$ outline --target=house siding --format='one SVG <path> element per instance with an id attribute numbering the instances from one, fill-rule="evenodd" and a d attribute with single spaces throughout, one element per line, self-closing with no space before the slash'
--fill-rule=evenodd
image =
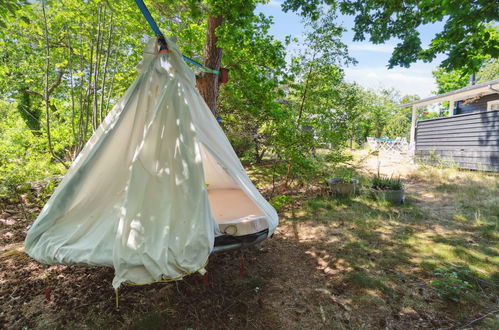
<path id="1" fill-rule="evenodd" d="M 481 170 L 499 172 L 499 110 L 492 111 L 484 111 L 448 117 L 419 121 L 416 128 L 416 145 L 415 156 L 417 160 L 427 163 L 433 164 L 441 162 L 451 163 L 456 165 L 460 168 L 466 169 Z"/>
<path id="2" fill-rule="evenodd" d="M 466 114 L 475 112 L 486 111 L 487 109 L 487 102 L 495 100 L 499 100 L 499 94 L 495 93 L 495 94 L 486 95 L 469 104 L 463 104 L 464 100 L 462 101 L 458 101 L 456 107 L 456 114 Z"/>

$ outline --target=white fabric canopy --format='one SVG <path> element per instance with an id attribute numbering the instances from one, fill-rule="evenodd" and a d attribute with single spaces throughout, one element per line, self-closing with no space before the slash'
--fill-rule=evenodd
<path id="1" fill-rule="evenodd" d="M 146 283 L 163 279 L 175 279 L 202 269 L 213 249 L 215 235 L 220 235 L 219 227 L 211 212 L 207 189 L 237 189 L 246 195 L 266 221 L 271 236 L 278 223 L 277 213 L 250 181 L 224 133 L 195 87 L 195 75 L 184 62 L 181 54 L 174 42 L 167 40 L 170 52 L 157 55 L 155 39 L 151 39 L 146 48 L 143 60 L 139 66 L 140 75 L 109 114 L 81 152 L 29 231 L 25 242 L 27 254 L 45 264 L 82 264 L 115 266 L 113 285 L 116 289 L 122 282 Z"/>

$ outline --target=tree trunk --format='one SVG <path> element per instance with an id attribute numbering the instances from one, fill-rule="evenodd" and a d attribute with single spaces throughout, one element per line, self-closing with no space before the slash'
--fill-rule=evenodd
<path id="1" fill-rule="evenodd" d="M 214 70 L 220 71 L 222 55 L 222 49 L 216 46 L 218 38 L 215 34 L 216 30 L 223 22 L 223 17 L 221 16 L 209 16 L 208 21 L 208 27 L 205 41 L 203 57 L 204 57 L 204 66 Z M 210 73 L 203 73 L 197 77 L 197 87 L 214 116 L 218 118 L 217 105 L 217 98 L 219 90 L 218 75 Z"/>
<path id="2" fill-rule="evenodd" d="M 53 148 L 51 136 L 50 115 L 50 101 L 49 97 L 53 90 L 60 84 L 62 77 L 63 73 L 62 68 L 56 81 L 50 88 L 49 86 L 49 81 L 50 59 L 50 51 L 47 16 L 45 9 L 45 2 L 42 2 L 42 7 L 44 27 L 45 49 L 45 63 L 44 86 L 44 92 L 43 97 L 45 105 L 46 125 L 47 140 L 50 152 L 53 158 L 63 164 L 67 169 L 68 167 L 61 158 L 56 155 Z"/>
<path id="3" fill-rule="evenodd" d="M 95 61 L 94 78 L 92 104 L 92 123 L 93 131 L 97 130 L 100 123 L 98 113 L 98 84 L 100 69 L 100 64 L 102 48 L 102 31 L 101 27 L 102 27 L 103 16 L 105 15 L 105 11 L 103 11 L 103 7 L 99 5 L 99 11 L 97 21 L 97 34 L 96 38 Z"/>
<path id="4" fill-rule="evenodd" d="M 106 54 L 105 53 L 105 58 L 104 69 L 102 77 L 100 104 L 99 116 L 100 122 L 102 122 L 104 117 L 108 114 L 104 112 L 104 104 L 106 85 L 106 76 L 108 71 L 108 67 L 109 59 L 111 52 L 112 41 L 113 31 L 113 14 L 112 10 L 110 16 L 109 29 L 108 40 Z"/>
<path id="5" fill-rule="evenodd" d="M 353 150 L 353 144 L 355 133 L 355 128 L 353 125 L 351 129 L 350 145 L 350 149 Z"/>

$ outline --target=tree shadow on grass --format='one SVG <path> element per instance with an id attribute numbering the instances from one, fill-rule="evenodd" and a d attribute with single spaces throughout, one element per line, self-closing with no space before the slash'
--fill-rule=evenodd
<path id="1" fill-rule="evenodd" d="M 389 308 L 394 319 L 409 318 L 414 317 L 414 310 L 422 322 L 421 327 L 444 326 L 451 319 L 463 320 L 486 307 L 495 299 L 493 294 L 483 294 L 487 290 L 498 289 L 495 284 L 473 288 L 468 300 L 451 310 L 442 307 L 449 303 L 442 298 L 431 284 L 435 278 L 434 269 L 429 272 L 425 267 L 425 261 L 438 259 L 435 264 L 444 267 L 447 260 L 445 256 L 435 257 L 436 255 L 426 256 L 421 253 L 419 244 L 433 245 L 445 239 L 456 256 L 471 264 L 485 264 L 494 268 L 492 259 L 497 252 L 482 241 L 470 250 L 461 247 L 467 240 L 466 235 L 449 231 L 442 235 L 426 236 L 427 241 L 421 241 L 419 235 L 433 228 L 426 212 L 419 209 L 414 202 L 400 207 L 384 205 L 360 198 L 349 200 L 336 200 L 330 201 L 322 199 L 313 200 L 308 212 L 297 221 L 304 221 L 311 218 L 320 226 L 330 224 L 325 230 L 325 236 L 338 234 L 338 228 L 341 228 L 341 239 L 335 244 L 324 242 L 311 242 L 309 248 L 330 277 L 330 286 L 337 295 L 355 295 L 355 290 L 362 290 L 363 294 L 374 295 L 382 299 Z M 493 284 L 498 272 L 492 271 L 482 279 Z M 476 250 L 488 252 L 485 258 L 480 258 L 475 255 Z M 471 305 L 480 295 L 487 300 Z M 436 322 L 433 317 L 435 313 L 441 315 L 442 320 Z M 477 271 L 467 272 L 476 279 Z M 380 320 L 372 319 L 373 325 Z M 438 226 L 440 222 L 433 220 L 434 224 Z M 349 223 L 343 220 L 349 218 Z"/>
<path id="2" fill-rule="evenodd" d="M 254 248 L 244 251 L 246 263 L 246 274 L 240 277 L 241 250 L 211 256 L 208 266 L 210 281 L 208 285 L 202 285 L 201 275 L 192 275 L 179 282 L 141 286 L 124 286 L 119 292 L 120 310 L 115 309 L 115 298 L 111 283 L 114 273 L 111 268 L 66 266 L 53 266 L 47 269 L 26 257 L 16 256 L 1 264 L 2 276 L 1 298 L 4 324 L 12 328 L 28 327 L 55 328 L 74 327 L 139 329 L 172 328 L 342 328 L 378 327 L 413 328 L 444 327 L 454 324 L 448 320 L 458 317 L 453 311 L 435 309 L 433 303 L 442 301 L 429 284 L 435 271 L 422 264 L 430 258 L 417 259 L 420 255 L 413 242 L 427 225 L 425 216 L 415 205 L 393 206 L 358 197 L 353 199 L 336 200 L 327 198 L 315 199 L 297 210 L 295 218 L 284 219 L 275 237 Z M 465 243 L 457 236 L 442 235 L 430 239 L 458 247 Z M 442 266 L 446 260 L 431 256 L 435 267 Z M 473 315 L 475 308 L 461 309 L 462 317 Z M 51 288 L 51 302 L 45 301 L 45 288 Z M 456 249 L 456 253 L 466 260 L 468 251 Z M 496 274 L 484 279 L 493 282 Z"/>
<path id="3" fill-rule="evenodd" d="M 315 304 L 317 296 L 311 284 L 316 282 L 315 265 L 304 249 L 281 237 L 276 237 L 252 249 L 244 250 L 245 274 L 240 274 L 241 251 L 221 253 L 212 256 L 208 265 L 209 283 L 204 286 L 201 275 L 195 274 L 173 283 L 160 283 L 142 286 L 122 286 L 119 291 L 119 311 L 115 305 L 115 295 L 110 284 L 114 275 L 113 269 L 104 267 L 56 266 L 45 268 L 24 255 L 10 258 L 8 262 L 2 262 L 2 323 L 11 328 L 57 328 L 76 327 L 134 329 L 184 328 L 296 328 L 308 325 L 314 328 L 321 328 L 322 322 Z M 50 288 L 50 302 L 45 299 L 46 288 Z"/>

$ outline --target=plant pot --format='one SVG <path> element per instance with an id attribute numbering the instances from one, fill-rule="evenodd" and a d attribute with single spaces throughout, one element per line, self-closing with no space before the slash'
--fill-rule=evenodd
<path id="1" fill-rule="evenodd" d="M 347 197 L 355 195 L 358 191 L 359 181 L 353 178 L 350 182 L 346 182 L 339 178 L 331 178 L 333 179 L 328 179 L 327 182 L 330 188 L 331 193 L 335 195 L 343 197 Z"/>
<path id="2" fill-rule="evenodd" d="M 403 204 L 405 200 L 405 198 L 404 189 L 396 190 L 381 190 L 371 189 L 370 188 L 371 194 L 376 200 L 382 200 L 387 201 L 394 204 Z"/>

